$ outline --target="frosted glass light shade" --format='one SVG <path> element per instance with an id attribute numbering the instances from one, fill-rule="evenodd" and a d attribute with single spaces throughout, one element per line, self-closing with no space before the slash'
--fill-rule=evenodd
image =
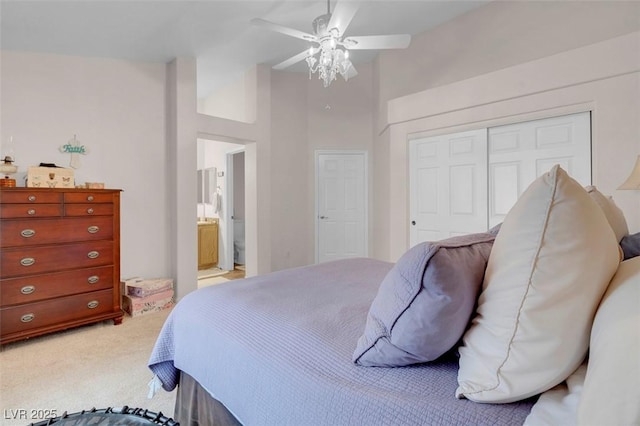
<path id="1" fill-rule="evenodd" d="M 630 175 L 627 179 L 618 189 L 621 190 L 640 190 L 640 155 L 639 155 L 635 165 Z"/>

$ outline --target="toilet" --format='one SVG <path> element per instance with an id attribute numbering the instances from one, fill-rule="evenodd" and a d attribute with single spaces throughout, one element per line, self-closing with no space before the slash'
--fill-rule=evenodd
<path id="1" fill-rule="evenodd" d="M 246 264 L 245 263 L 245 224 L 244 220 L 240 220 L 236 219 L 234 222 L 234 263 L 242 265 Z"/>

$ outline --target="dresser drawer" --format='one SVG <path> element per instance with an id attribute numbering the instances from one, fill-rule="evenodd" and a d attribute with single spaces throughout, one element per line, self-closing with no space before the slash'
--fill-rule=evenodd
<path id="1" fill-rule="evenodd" d="M 25 203 L 35 204 L 44 203 L 61 203 L 63 199 L 63 194 L 59 192 L 30 190 L 12 191 L 8 190 L 6 191 L 0 191 L 0 203 L 4 204 Z"/>
<path id="2" fill-rule="evenodd" d="M 112 241 L 97 241 L 91 242 L 63 244 L 52 246 L 39 246 L 20 248 L 4 248 L 0 256 L 1 277 L 5 278 L 60 271 L 70 269 L 87 268 L 114 264 L 114 245 Z"/>
<path id="3" fill-rule="evenodd" d="M 0 225 L 0 247 L 15 247 L 56 243 L 62 243 L 78 241 L 111 240 L 113 236 L 113 217 L 103 216 L 92 218 L 78 218 L 42 219 L 4 220 Z"/>
<path id="4" fill-rule="evenodd" d="M 2 307 L 19 304 L 29 303 L 47 299 L 99 290 L 113 288 L 113 266 L 104 266 L 106 267 L 93 268 L 25 277 L 4 279 L 0 280 L 0 300 Z"/>
<path id="5" fill-rule="evenodd" d="M 64 208 L 65 216 L 88 216 L 113 215 L 113 203 L 99 203 L 97 204 L 66 204 Z"/>
<path id="6" fill-rule="evenodd" d="M 94 292 L 65 297 L 0 309 L 0 320 L 1 335 L 6 335 L 54 325 L 58 325 L 76 320 L 113 312 L 113 290 L 103 290 Z"/>
<path id="7" fill-rule="evenodd" d="M 27 218 L 50 217 L 58 217 L 62 216 L 63 209 L 61 204 L 3 204 L 0 205 L 0 218 Z"/>
<path id="8" fill-rule="evenodd" d="M 106 193 L 87 191 L 75 191 L 71 192 L 64 192 L 64 203 L 109 203 L 113 202 L 113 197 L 112 193 Z"/>

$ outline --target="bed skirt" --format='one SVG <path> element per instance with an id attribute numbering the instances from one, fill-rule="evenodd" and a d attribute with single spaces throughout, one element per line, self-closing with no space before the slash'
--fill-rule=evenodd
<path id="1" fill-rule="evenodd" d="M 238 426 L 242 424 L 228 411 L 224 405 L 215 399 L 193 378 L 187 374 L 181 371 L 176 397 L 174 416 L 174 420 L 185 426 Z"/>

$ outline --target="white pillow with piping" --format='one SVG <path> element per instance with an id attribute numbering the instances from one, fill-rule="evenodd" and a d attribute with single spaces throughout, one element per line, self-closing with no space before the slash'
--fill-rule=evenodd
<path id="1" fill-rule="evenodd" d="M 605 214 L 608 221 L 616 236 L 617 241 L 620 242 L 623 237 L 629 234 L 628 226 L 623 212 L 616 204 L 611 196 L 606 196 L 599 191 L 595 186 L 588 186 L 585 189 L 594 201 L 598 204 Z"/>
<path id="2" fill-rule="evenodd" d="M 553 426 L 564 425 L 568 426 L 577 424 L 577 409 L 583 389 L 588 362 L 584 361 L 577 370 L 573 373 L 562 383 L 542 393 L 532 408 L 523 425 L 524 426 Z"/>
<path id="3" fill-rule="evenodd" d="M 578 425 L 640 425 L 640 257 L 635 257 L 621 263 L 603 298 L 596 314 L 591 333 L 589 359 L 583 391 L 578 406 Z"/>
<path id="4" fill-rule="evenodd" d="M 460 348 L 457 396 L 478 402 L 505 403 L 521 400 L 540 393 L 562 382 L 580 365 L 587 351 L 591 327 L 597 306 L 619 264 L 618 244 L 604 213 L 582 186 L 557 165 L 530 185 L 507 215 L 497 236 L 490 255 L 476 314 Z"/>

